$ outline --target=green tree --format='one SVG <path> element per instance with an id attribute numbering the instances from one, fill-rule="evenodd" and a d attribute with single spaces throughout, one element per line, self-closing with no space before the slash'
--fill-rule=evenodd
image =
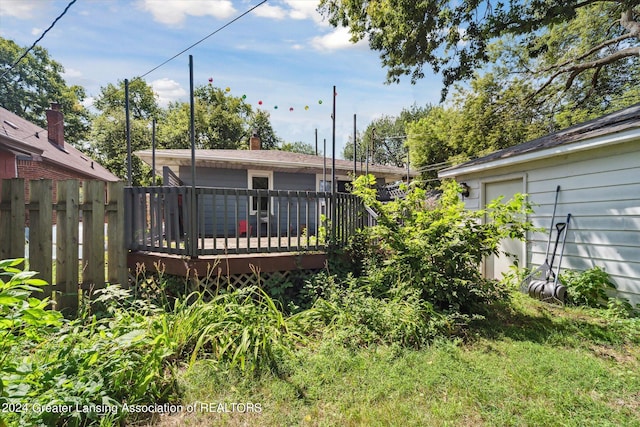
<path id="1" fill-rule="evenodd" d="M 86 138 L 89 131 L 91 118 L 89 112 L 81 103 L 85 98 L 85 90 L 79 86 L 67 86 L 62 76 L 64 69 L 62 65 L 51 58 L 46 49 L 36 46 L 19 62 L 12 69 L 11 67 L 24 52 L 27 48 L 21 48 L 13 41 L 0 37 L 0 94 L 0 99 L 4 108 L 46 129 L 46 111 L 52 102 L 60 102 L 65 118 L 65 141 L 75 144 Z"/>
<path id="2" fill-rule="evenodd" d="M 286 142 L 282 142 L 278 148 L 283 151 L 298 153 L 303 154 L 315 155 L 315 147 L 310 144 L 305 143 L 300 141 L 297 141 L 292 143 Z"/>
<path id="3" fill-rule="evenodd" d="M 424 179 L 435 180 L 439 169 L 453 163 L 457 163 L 533 139 L 547 132 L 548 121 L 527 98 L 532 88 L 525 82 L 513 79 L 507 84 L 504 78 L 492 73 L 487 73 L 472 80 L 469 88 L 458 87 L 449 105 L 432 108 L 426 116 L 407 125 L 408 143 L 413 167 L 422 171 Z"/>
<path id="4" fill-rule="evenodd" d="M 142 78 L 134 78 L 128 82 L 129 90 L 129 102 L 130 118 L 136 120 L 140 119 L 149 120 L 160 115 L 161 111 L 157 103 L 157 99 L 151 87 Z M 94 102 L 94 107 L 104 113 L 107 112 L 117 111 L 121 112 L 125 111 L 125 81 L 119 81 L 117 85 L 109 84 L 101 89 L 100 95 Z"/>
<path id="5" fill-rule="evenodd" d="M 380 164 L 401 167 L 406 166 L 407 159 L 406 136 L 406 124 L 426 115 L 431 106 L 421 107 L 414 105 L 412 107 L 403 109 L 398 117 L 385 115 L 371 122 L 363 134 L 357 134 L 357 160 L 364 162 L 368 156 L 371 164 Z M 353 149 L 353 140 L 351 136 L 343 151 L 343 157 L 348 160 L 353 160 L 354 156 Z"/>
<path id="6" fill-rule="evenodd" d="M 273 129 L 270 120 L 270 114 L 264 110 L 258 109 L 257 112 L 253 113 L 249 122 L 248 128 L 251 133 L 256 132 L 260 136 L 262 149 L 275 149 L 283 143 L 280 138 L 278 138 Z M 248 144 L 248 138 L 247 140 L 247 146 Z"/>
<path id="7" fill-rule="evenodd" d="M 269 114 L 263 111 L 254 112 L 250 104 L 245 103 L 243 98 L 234 96 L 223 90 L 212 85 L 203 85 L 194 90 L 194 112 L 196 148 L 221 149 L 236 149 L 247 148 L 251 134 L 255 131 L 260 135 L 263 149 L 274 149 L 280 142 L 272 128 L 269 119 Z M 169 105 L 167 112 L 159 127 L 158 134 L 159 144 L 166 148 L 190 148 L 190 103 L 177 102 Z"/>
<path id="8" fill-rule="evenodd" d="M 388 69 L 387 80 L 394 82 L 404 75 L 410 75 L 413 82 L 424 77 L 424 66 L 429 65 L 435 73 L 442 73 L 444 86 L 442 99 L 446 97 L 448 89 L 456 82 L 472 78 L 473 72 L 489 62 L 488 45 L 503 36 L 511 34 L 521 47 L 544 52 L 544 39 L 540 36 L 550 28 L 572 22 L 581 11 L 601 7 L 606 14 L 606 28 L 612 29 L 603 37 L 587 38 L 588 46 L 577 51 L 567 51 L 567 56 L 559 59 L 546 71 L 551 72 L 546 82 L 563 80 L 565 87 L 571 86 L 579 75 L 590 70 L 599 70 L 640 55 L 640 24 L 637 20 L 640 12 L 637 0 L 574 0 L 559 2 L 512 0 L 507 1 L 477 0 L 462 0 L 457 2 L 432 0 L 417 1 L 395 0 L 320 0 L 319 9 L 334 26 L 344 26 L 350 29 L 353 41 L 368 38 L 370 47 L 379 52 L 383 65 Z"/>
<path id="9" fill-rule="evenodd" d="M 128 179 L 127 143 L 126 128 L 125 95 L 125 81 L 119 81 L 116 85 L 110 84 L 102 88 L 100 94 L 96 99 L 94 105 L 99 111 L 92 126 L 90 151 L 92 156 L 113 173 L 121 179 Z M 130 133 L 132 151 L 146 149 L 151 146 L 151 133 L 150 128 L 153 117 L 161 113 L 152 89 L 143 79 L 137 78 L 129 81 Z M 141 162 L 136 156 L 132 156 L 131 162 L 132 168 L 131 184 L 136 185 L 143 185 L 149 182 L 150 169 Z"/>
<path id="10" fill-rule="evenodd" d="M 622 57 L 609 64 L 608 59 L 625 46 L 632 46 L 633 42 L 628 41 L 625 26 L 611 24 L 611 16 L 616 14 L 616 7 L 613 3 L 597 2 L 591 6 L 579 9 L 572 20 L 553 25 L 526 44 L 512 37 L 504 38 L 490 49 L 491 62 L 497 64 L 494 68 L 505 76 L 516 71 L 519 81 L 540 82 L 531 87 L 529 97 L 535 109 L 546 116 L 546 128 L 553 130 L 565 128 L 569 126 L 627 106 L 637 101 L 640 91 L 637 81 L 640 76 L 638 57 Z M 590 58 L 591 68 L 578 68 L 568 73 L 568 77 L 564 80 L 558 78 L 572 66 L 572 58 Z M 601 40 L 619 40 L 611 45 L 602 45 Z M 508 86 L 512 83 L 507 78 L 503 78 L 502 86 Z"/>
<path id="11" fill-rule="evenodd" d="M 409 148 L 410 158 L 413 168 L 421 172 L 422 179 L 427 182 L 432 182 L 437 179 L 437 170 L 448 162 L 455 153 L 451 146 L 449 138 L 454 124 L 461 116 L 457 110 L 451 107 L 438 106 L 431 109 L 426 116 L 407 125 L 407 144 Z"/>

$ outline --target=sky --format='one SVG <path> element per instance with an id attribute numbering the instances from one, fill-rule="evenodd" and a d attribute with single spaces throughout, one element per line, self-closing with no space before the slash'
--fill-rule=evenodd
<path id="1" fill-rule="evenodd" d="M 336 86 L 336 157 L 342 157 L 343 146 L 353 134 L 355 114 L 357 130 L 363 132 L 372 121 L 383 116 L 396 116 L 405 108 L 437 103 L 440 97 L 441 77 L 428 74 L 414 86 L 408 77 L 398 83 L 386 84 L 386 70 L 382 67 L 378 52 L 370 50 L 367 41 L 352 44 L 347 29 L 333 27 L 316 10 L 318 0 L 268 0 L 260 6 L 261 0 L 77 0 L 37 45 L 47 49 L 51 57 L 65 68 L 64 78 L 67 84 L 85 87 L 88 106 L 106 85 L 141 76 L 152 86 L 162 107 L 173 101 L 188 102 L 189 84 L 189 54 L 193 57 L 194 86 L 211 84 L 229 91 L 233 96 L 242 97 L 254 108 L 269 111 L 272 125 L 277 136 L 288 142 L 301 141 L 315 146 L 317 128 L 320 153 L 326 138 L 327 154 L 331 156 L 333 87 Z M 71 0 L 0 0 L 0 35 L 27 49 L 64 10 Z M 217 30 L 218 32 L 162 66 L 155 68 Z M 224 28 L 219 29 L 255 6 L 254 10 Z"/>

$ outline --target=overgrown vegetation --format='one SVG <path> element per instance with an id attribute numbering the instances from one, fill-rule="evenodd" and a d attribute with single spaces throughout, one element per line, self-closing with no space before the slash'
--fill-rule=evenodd
<path id="1" fill-rule="evenodd" d="M 371 177 L 360 177 L 355 183 L 355 192 L 379 214 L 376 227 L 366 228 L 365 243 L 359 242 L 356 252 L 365 252 L 369 263 L 362 273 L 362 282 L 368 282 L 377 292 L 386 292 L 398 286 L 407 286 L 418 290 L 421 298 L 445 313 L 464 314 L 474 314 L 483 312 L 489 304 L 509 298 L 506 289 L 496 281 L 484 278 L 479 268 L 481 262 L 487 256 L 498 253 L 500 240 L 507 237 L 523 239 L 527 231 L 532 229 L 532 225 L 526 221 L 526 216 L 532 209 L 521 194 L 504 203 L 500 200 L 490 203 L 487 210 L 467 211 L 458 196 L 458 184 L 450 182 L 444 184 L 442 196 L 430 207 L 426 201 L 425 191 L 417 187 L 412 188 L 406 198 L 384 204 L 376 200 Z"/>
<path id="2" fill-rule="evenodd" d="M 370 181 L 361 178 L 355 189 L 378 213 L 378 225 L 363 231 L 322 273 L 307 278 L 295 277 L 286 283 L 259 280 L 259 285 L 240 289 L 226 288 L 212 270 L 202 279 L 187 281 L 139 271 L 132 289 L 111 286 L 94 292 L 77 319 L 69 320 L 47 307 L 51 301 L 33 297 L 45 283 L 19 268 L 21 260 L 1 261 L 0 302 L 0 425 L 89 425 L 156 424 L 173 419 L 175 425 L 281 425 L 285 424 L 354 425 L 394 424 L 400 416 L 410 425 L 439 424 L 554 424 L 574 425 L 567 413 L 579 414 L 580 423 L 595 424 L 606 410 L 612 423 L 622 425 L 638 416 L 638 364 L 640 339 L 638 319 L 609 302 L 606 308 L 567 309 L 543 305 L 513 292 L 515 286 L 482 278 L 477 267 L 484 256 L 497 252 L 501 237 L 520 237 L 532 226 L 523 219 L 530 208 L 522 196 L 505 203 L 496 200 L 485 212 L 469 213 L 459 204 L 456 185 L 446 185 L 439 200 L 427 203 L 421 190 L 412 188 L 407 199 L 381 205 L 369 190 Z M 576 276 L 574 288 L 603 307 L 603 273 L 597 271 Z"/>

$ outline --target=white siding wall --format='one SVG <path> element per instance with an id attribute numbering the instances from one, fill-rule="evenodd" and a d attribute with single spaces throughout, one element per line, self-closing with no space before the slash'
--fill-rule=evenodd
<path id="1" fill-rule="evenodd" d="M 477 209 L 483 205 L 483 182 L 508 179 L 515 174 L 524 174 L 526 191 L 534 205 L 535 214 L 531 218 L 536 226 L 544 228 L 545 233 L 533 233 L 527 245 L 527 265 L 534 267 L 541 264 L 544 260 L 555 195 L 556 186 L 561 185 L 555 221 L 564 221 L 568 213 L 572 215 L 562 267 L 583 270 L 596 266 L 604 267 L 616 285 L 620 296 L 628 299 L 633 303 L 640 303 L 640 140 L 625 145 L 561 156 L 548 160 L 527 163 L 456 178 L 460 182 L 466 182 L 471 188 L 471 194 L 465 201 L 468 208 Z"/>

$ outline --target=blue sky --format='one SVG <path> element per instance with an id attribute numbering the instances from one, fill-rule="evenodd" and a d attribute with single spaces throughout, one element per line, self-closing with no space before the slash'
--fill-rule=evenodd
<path id="1" fill-rule="evenodd" d="M 211 77 L 215 86 L 229 89 L 234 96 L 246 96 L 246 101 L 254 107 L 268 111 L 276 134 L 287 141 L 302 141 L 314 145 L 317 127 L 321 151 L 323 138 L 327 139 L 327 153 L 331 154 L 332 125 L 331 121 L 332 87 L 336 85 L 336 134 L 337 156 L 341 155 L 344 144 L 353 133 L 353 115 L 357 115 L 357 128 L 362 132 L 371 121 L 384 115 L 397 115 L 405 107 L 438 103 L 441 86 L 440 77 L 427 74 L 423 80 L 412 86 L 407 77 L 399 84 L 385 85 L 386 72 L 381 66 L 378 53 L 370 50 L 367 43 L 351 44 L 346 29 L 335 29 L 316 12 L 317 0 L 269 0 L 255 10 L 165 65 L 145 76 L 163 105 L 170 101 L 188 101 L 189 80 L 188 55 L 193 55 L 195 85 L 206 85 Z M 65 67 L 65 79 L 68 84 L 79 84 L 85 88 L 90 98 L 98 95 L 101 87 L 142 75 L 258 4 L 260 0 L 78 0 L 39 44 L 48 50 L 51 56 Z M 30 46 L 65 8 L 69 0 L 0 0 L 0 35 L 25 47 Z"/>

